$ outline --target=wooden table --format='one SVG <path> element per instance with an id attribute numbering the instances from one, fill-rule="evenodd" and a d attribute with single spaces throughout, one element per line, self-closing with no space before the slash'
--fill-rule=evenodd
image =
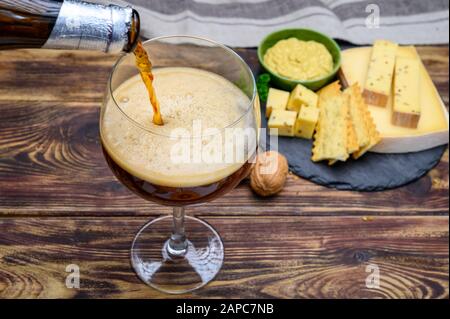
<path id="1" fill-rule="evenodd" d="M 116 58 L 93 53 L 75 53 L 25 50 L 0 53 L 0 298 L 83 298 L 87 297 L 110 298 L 158 298 L 175 297 L 162 294 L 144 285 L 136 276 L 129 263 L 129 250 L 134 234 L 150 219 L 169 213 L 171 209 L 141 200 L 120 184 L 107 167 L 100 148 L 98 126 L 99 112 L 109 73 Z M 420 180 L 397 190 L 372 193 L 347 192 L 328 189 L 291 175 L 283 192 L 273 199 L 260 199 L 253 195 L 246 182 L 224 197 L 206 205 L 188 211 L 212 224 L 222 236 L 226 251 L 225 263 L 216 280 L 201 290 L 178 298 L 202 297 L 257 298 L 449 298 L 449 244 L 449 176 L 447 152 L 438 166 Z M 419 51 L 448 107 L 448 47 L 420 47 Z M 81 289 L 66 289 L 66 267 L 71 264 L 79 265 L 81 274 Z M 365 286 L 367 265 L 377 265 L 380 272 L 380 289 L 370 289 Z M 256 72 L 260 71 L 254 50 L 238 50 Z"/>

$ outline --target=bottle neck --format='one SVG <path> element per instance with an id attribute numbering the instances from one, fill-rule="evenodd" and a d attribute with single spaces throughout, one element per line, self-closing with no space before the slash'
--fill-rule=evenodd
<path id="1" fill-rule="evenodd" d="M 42 47 L 50 49 L 87 50 L 101 51 L 114 54 L 126 51 L 130 51 L 135 47 L 139 34 L 139 16 L 137 12 L 130 7 L 122 7 L 115 5 L 103 5 L 85 2 L 77 0 L 65 0 L 62 5 L 52 30 L 46 42 Z"/>
<path id="2" fill-rule="evenodd" d="M 132 9 L 132 22 L 130 30 L 129 28 L 128 39 L 128 44 L 124 49 L 125 52 L 133 52 L 138 43 L 140 35 L 140 17 L 138 12 L 134 9 Z"/>

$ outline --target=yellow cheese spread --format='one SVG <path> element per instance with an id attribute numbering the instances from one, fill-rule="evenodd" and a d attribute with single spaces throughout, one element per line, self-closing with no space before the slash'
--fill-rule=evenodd
<path id="1" fill-rule="evenodd" d="M 267 67 L 272 71 L 283 77 L 298 81 L 313 80 L 323 77 L 331 73 L 333 69 L 333 58 L 329 52 L 323 44 L 313 41 L 302 41 L 295 38 L 291 38 L 286 40 L 282 40 L 276 43 L 272 48 L 268 49 L 264 57 L 264 61 Z"/>

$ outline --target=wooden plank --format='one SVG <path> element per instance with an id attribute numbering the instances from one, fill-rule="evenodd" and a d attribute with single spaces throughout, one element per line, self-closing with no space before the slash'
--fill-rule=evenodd
<path id="1" fill-rule="evenodd" d="M 117 57 L 93 52 L 79 52 L 44 50 L 16 50 L 12 51 L 0 51 L 0 101 L 31 101 L 35 102 L 58 101 L 57 108 L 65 108 L 66 102 L 101 102 L 105 92 L 109 74 Z M 95 104 L 94 109 L 101 104 Z"/>
<path id="2" fill-rule="evenodd" d="M 207 217 L 207 221 L 214 226 L 223 237 L 226 253 L 225 263 L 216 280 L 206 287 L 192 294 L 177 296 L 163 295 L 141 283 L 132 270 L 129 261 L 129 249 L 133 237 L 147 219 L 139 218 L 0 218 L 0 298 L 80 298 L 91 297 L 114 298 L 197 297 L 208 298 L 227 297 L 262 298 L 448 298 L 448 217 L 378 217 L 371 221 L 358 217 L 288 217 L 284 218 L 222 217 Z M 80 266 L 81 279 L 79 290 L 65 288 L 66 268 L 70 263 Z M 367 265 L 378 265 L 380 273 L 380 289 L 368 289 L 365 284 Z"/>
<path id="3" fill-rule="evenodd" d="M 449 67 L 448 69 L 449 61 L 449 50 L 448 46 L 446 47 L 423 46 L 421 47 L 417 47 L 419 55 L 423 61 L 447 108 L 449 108 Z"/>

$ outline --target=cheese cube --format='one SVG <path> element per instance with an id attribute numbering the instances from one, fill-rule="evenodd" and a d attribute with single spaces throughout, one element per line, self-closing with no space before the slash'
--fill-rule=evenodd
<path id="1" fill-rule="evenodd" d="M 294 131 L 295 136 L 307 139 L 312 139 L 319 117 L 320 110 L 316 107 L 303 106 L 300 111 L 296 121 L 295 128 L 295 133 Z"/>
<path id="2" fill-rule="evenodd" d="M 317 107 L 318 101 L 318 95 L 312 91 L 305 87 L 299 84 L 296 87 L 292 93 L 291 93 L 287 107 L 288 110 L 299 112 L 302 105 L 313 107 Z"/>
<path id="3" fill-rule="evenodd" d="M 420 95 L 420 68 L 419 61 L 415 59 L 398 57 L 396 62 L 394 82 L 394 94 L 392 120 L 393 125 L 401 126 L 411 128 L 417 128 L 421 114 Z"/>
<path id="4" fill-rule="evenodd" d="M 271 88 L 269 90 L 267 102 L 266 107 L 266 118 L 270 117 L 272 111 L 275 110 L 285 110 L 289 99 L 289 92 L 284 91 Z"/>
<path id="5" fill-rule="evenodd" d="M 386 107 L 389 97 L 391 93 L 392 81 L 398 46 L 398 44 L 383 40 L 379 40 L 374 43 L 367 76 L 363 94 L 363 96 L 367 104 L 371 104 L 377 106 Z"/>
<path id="6" fill-rule="evenodd" d="M 294 136 L 294 128 L 297 116 L 297 112 L 292 111 L 278 110 L 273 110 L 269 119 L 268 123 L 269 131 L 271 135 L 286 136 Z M 277 130 L 274 129 L 279 129 Z"/>

